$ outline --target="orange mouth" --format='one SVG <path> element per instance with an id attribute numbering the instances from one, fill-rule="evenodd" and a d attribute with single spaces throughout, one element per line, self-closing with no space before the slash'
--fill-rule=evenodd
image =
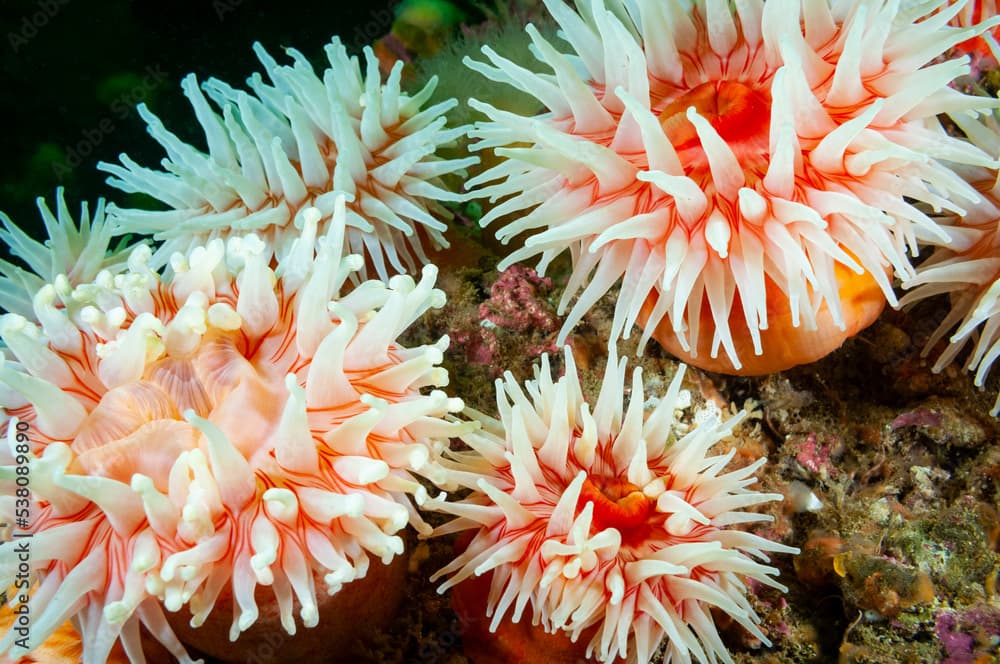
<path id="1" fill-rule="evenodd" d="M 659 117 L 662 127 L 689 174 L 697 168 L 708 168 L 697 132 L 686 116 L 687 109 L 693 107 L 706 119 L 726 142 L 741 161 L 745 168 L 756 165 L 765 166 L 769 136 L 771 108 L 770 98 L 766 90 L 759 90 L 737 81 L 722 80 L 705 82 L 689 90 L 674 100 L 661 111 Z"/>

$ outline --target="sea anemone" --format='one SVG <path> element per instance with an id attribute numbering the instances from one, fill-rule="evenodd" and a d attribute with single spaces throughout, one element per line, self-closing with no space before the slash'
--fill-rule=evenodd
<path id="1" fill-rule="evenodd" d="M 32 298 L 45 285 L 51 283 L 64 290 L 93 281 L 102 269 L 116 270 L 125 264 L 127 257 L 122 246 L 111 248 L 112 228 L 105 216 L 105 203 L 103 199 L 98 200 L 92 215 L 86 202 L 82 203 L 78 222 L 74 220 L 65 199 L 63 187 L 56 190 L 56 214 L 52 212 L 42 197 L 37 198 L 37 204 L 48 238 L 45 244 L 39 243 L 12 222 L 6 214 L 0 212 L 0 239 L 9 249 L 11 253 L 21 259 L 28 269 L 0 259 L 0 309 L 34 319 Z"/>
<path id="2" fill-rule="evenodd" d="M 8 588 L 18 568 L 18 547 L 30 543 L 30 572 L 42 578 L 30 598 L 31 650 L 71 616 L 82 635 L 85 663 L 103 662 L 119 637 L 132 661 L 141 661 L 140 622 L 181 661 L 189 661 L 162 612 L 190 607 L 192 628 L 201 625 L 219 601 L 233 603 L 231 641 L 258 619 L 259 585 L 272 587 L 281 626 L 295 634 L 294 604 L 304 626 L 316 626 L 324 601 L 317 601 L 317 585 L 330 595 L 367 573 L 370 555 L 386 565 L 404 550 L 400 531 L 409 525 L 430 532 L 414 508 L 428 495 L 415 474 L 443 482 L 438 456 L 447 439 L 468 426 L 442 418 L 462 407 L 461 401 L 427 388 L 447 384 L 447 372 L 438 366 L 448 337 L 434 344 L 405 349 L 395 338 L 427 309 L 443 305 L 444 294 L 433 287 L 437 269 L 427 265 L 418 284 L 409 275 L 362 283 L 341 298 L 338 289 L 363 260 L 357 255 L 342 257 L 346 215 L 343 197 L 335 201 L 333 220 L 322 219 L 318 208 L 304 208 L 296 217 L 302 235 L 277 256 L 257 235 L 214 240 L 172 257 L 164 276 L 150 269 L 151 249 L 143 245 L 130 252 L 125 269 L 101 271 L 94 280 L 65 292 L 46 284 L 32 300 L 37 323 L 13 312 L 0 318 L 0 337 L 17 360 L 2 361 L 0 399 L 8 444 L 2 453 L 3 511 L 13 517 L 16 477 L 27 467 L 32 497 L 29 523 L 18 527 L 32 536 L 0 545 L 0 581 Z M 0 650 L 15 658 L 25 651 L 12 631 L 0 643 Z"/>
<path id="3" fill-rule="evenodd" d="M 498 203 L 481 219 L 484 225 L 514 214 L 497 235 L 504 242 L 523 232 L 533 232 L 498 268 L 540 254 L 539 271 L 568 248 L 574 265 L 559 306 L 561 311 L 579 294 L 562 327 L 562 340 L 597 300 L 620 280 L 611 337 L 626 335 L 637 319 L 644 325 L 643 343 L 651 336 L 693 364 L 719 371 L 748 374 L 770 372 L 822 357 L 875 319 L 886 302 L 897 305 L 890 277 L 914 274 L 907 253 L 916 254 L 918 241 L 946 236 L 920 206 L 959 211 L 956 200 L 976 201 L 978 194 L 941 161 L 991 166 L 991 158 L 962 139 L 948 136 L 935 118 L 941 112 L 973 113 L 999 105 L 997 100 L 961 94 L 947 85 L 969 67 L 964 59 L 927 64 L 956 44 L 1000 23 L 999 17 L 968 29 L 947 24 L 967 3 L 939 0 L 903 10 L 897 1 L 805 0 L 660 2 L 652 0 L 579 2 L 577 12 L 559 0 L 544 0 L 571 49 L 563 53 L 529 25 L 536 55 L 547 69 L 539 74 L 516 65 L 487 47 L 482 50 L 490 62 L 466 62 L 488 78 L 535 95 L 549 110 L 534 117 L 523 117 L 474 100 L 470 103 L 488 117 L 471 131 L 479 149 L 492 148 L 502 161 L 470 180 L 478 195 Z"/>
<path id="4" fill-rule="evenodd" d="M 343 44 L 336 38 L 325 48 L 330 65 L 320 79 L 301 52 L 287 49 L 295 64 L 279 65 L 258 43 L 253 47 L 272 82 L 267 84 L 258 73 L 249 78 L 250 95 L 213 78 L 200 87 L 192 74 L 181 85 L 206 136 L 208 155 L 183 142 L 143 105 L 137 107 L 151 134 L 167 151 L 163 172 L 143 167 L 122 154 L 122 166 L 102 163 L 98 167 L 112 174 L 109 183 L 127 192 L 145 193 L 169 206 L 167 211 L 108 208 L 119 233 L 151 234 L 164 242 L 153 265 L 196 242 L 252 231 L 278 248 L 293 241 L 302 229 L 296 227 L 297 211 L 316 206 L 328 220 L 337 195 L 348 197 L 346 242 L 351 253 L 364 254 L 384 281 L 390 272 L 407 272 L 427 263 L 420 236 L 426 235 L 433 247 L 448 247 L 443 234 L 451 214 L 442 202 L 463 200 L 445 187 L 441 179 L 479 161 L 474 157 L 448 159 L 437 156 L 438 150 L 466 133 L 467 127 L 446 128 L 444 114 L 458 102 L 452 99 L 421 109 L 434 92 L 436 78 L 412 97 L 400 89 L 402 62 L 396 65 L 382 86 L 377 62 L 370 48 L 365 48 L 365 75 L 356 57 L 349 57 Z M 202 90 L 219 106 L 216 112 L 207 101 Z"/>
<path id="5" fill-rule="evenodd" d="M 967 370 L 975 371 L 975 385 L 982 387 L 993 364 L 1000 355 L 1000 181 L 996 170 L 965 168 L 959 172 L 983 194 L 980 202 L 967 208 L 964 215 L 942 220 L 949 239 L 937 244 L 929 258 L 917 267 L 916 275 L 903 283 L 904 287 L 913 289 L 900 300 L 904 306 L 943 293 L 949 293 L 951 300 L 951 309 L 930 336 L 922 354 L 928 356 L 942 338 L 951 333 L 947 345 L 933 366 L 933 372 L 939 372 L 954 361 L 970 341 L 974 345 L 966 363 Z M 956 114 L 953 119 L 972 141 L 991 154 L 1000 154 L 1000 124 L 995 117 L 979 122 Z M 990 412 L 994 416 L 1000 414 L 1000 395 Z"/>
<path id="6" fill-rule="evenodd" d="M 567 347 L 565 375 L 553 382 L 547 354 L 524 391 L 510 373 L 496 383 L 500 421 L 473 412 L 483 430 L 461 437 L 471 452 L 453 452 L 445 463 L 456 481 L 474 492 L 462 502 L 427 501 L 429 505 L 459 517 L 434 531 L 438 534 L 474 529 L 467 548 L 435 576 L 449 575 L 440 592 L 481 575 L 492 574 L 487 610 L 494 632 L 507 617 L 516 624 L 528 610 L 532 623 L 549 632 L 562 632 L 574 639 L 592 632 L 586 654 L 607 663 L 618 657 L 645 663 L 663 643 L 667 661 L 730 661 L 713 621 L 711 609 L 718 608 L 763 642 L 769 644 L 745 595 L 744 577 L 784 591 L 764 552 L 794 553 L 798 550 L 729 526 L 770 521 L 770 516 L 741 510 L 783 497 L 750 489 L 764 458 L 738 469 L 729 468 L 736 450 L 709 456 L 710 449 L 733 432 L 745 414 L 721 422 L 710 415 L 689 431 L 678 422 L 683 367 L 651 413 L 646 414 L 641 369 L 634 369 L 628 409 L 623 409 L 626 369 L 612 351 L 593 412 L 583 396 L 571 352 Z"/>

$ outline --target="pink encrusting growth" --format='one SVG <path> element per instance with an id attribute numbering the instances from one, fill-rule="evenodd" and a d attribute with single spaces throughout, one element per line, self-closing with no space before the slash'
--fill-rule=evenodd
<path id="1" fill-rule="evenodd" d="M 459 349 L 464 347 L 466 357 L 472 362 L 490 367 L 494 378 L 502 374 L 502 351 L 506 343 L 504 332 L 533 337 L 534 341 L 527 343 L 524 350 L 528 357 L 535 358 L 543 353 L 555 351 L 554 339 L 559 327 L 559 321 L 547 299 L 547 292 L 552 286 L 551 279 L 540 277 L 530 268 L 512 266 L 500 274 L 490 288 L 490 297 L 479 305 L 477 318 L 469 317 L 467 324 L 448 333 Z"/>
<path id="2" fill-rule="evenodd" d="M 463 405 L 433 387 L 447 385 L 448 373 L 438 365 L 449 340 L 414 348 L 401 347 L 395 338 L 428 308 L 442 306 L 445 294 L 433 287 L 437 269 L 427 265 L 418 283 L 408 276 L 363 282 L 341 297 L 340 286 L 363 263 L 359 255 L 344 256 L 345 209 L 342 197 L 327 220 L 317 208 L 304 208 L 295 219 L 302 233 L 279 254 L 255 235 L 214 240 L 173 257 L 164 276 L 149 268 L 150 248 L 136 247 L 123 270 L 102 270 L 92 282 L 64 291 L 47 284 L 34 297 L 35 322 L 15 313 L 0 318 L 0 336 L 12 356 L 0 369 L 1 396 L 9 448 L 3 452 L 4 513 L 12 508 L 15 424 L 25 421 L 30 432 L 32 569 L 42 580 L 32 599 L 32 648 L 71 616 L 81 631 L 86 664 L 103 662 L 118 637 L 133 661 L 142 661 L 138 627 L 141 622 L 182 661 L 189 661 L 164 620 L 163 610 L 191 609 L 191 626 L 201 625 L 222 595 L 233 598 L 232 641 L 259 618 L 257 586 L 270 586 L 285 631 L 296 633 L 296 613 L 307 628 L 317 625 L 317 592 L 333 593 L 366 573 L 371 555 L 386 564 L 404 550 L 400 531 L 408 525 L 430 532 L 414 508 L 428 497 L 417 474 L 439 484 L 446 480 L 438 455 L 448 438 L 469 428 L 444 417 Z M 0 545 L 0 572 L 6 585 L 17 567 L 16 541 Z M 23 654 L 10 633 L 0 644 L 0 653 Z"/>
<path id="3" fill-rule="evenodd" d="M 552 285 L 550 279 L 538 276 L 533 269 L 513 266 L 501 273 L 490 288 L 490 297 L 479 306 L 480 321 L 488 321 L 490 326 L 500 327 L 517 332 L 527 332 L 534 329 L 550 332 L 558 328 L 557 320 L 545 306 L 545 302 L 539 296 L 538 289 L 550 289 Z"/>
<path id="4" fill-rule="evenodd" d="M 256 74 L 247 81 L 252 92 L 240 91 L 214 78 L 200 86 L 193 74 L 183 80 L 183 89 L 206 136 L 208 154 L 178 139 L 143 105 L 138 106 L 151 134 L 168 152 L 163 171 L 145 168 L 122 154 L 122 165 L 101 163 L 98 167 L 110 173 L 109 183 L 128 192 L 142 192 L 168 205 L 169 211 L 109 208 L 118 233 L 152 234 L 165 241 L 153 262 L 211 238 L 253 232 L 280 249 L 298 236 L 297 211 L 316 206 L 328 220 L 338 195 L 348 197 L 346 241 L 350 252 L 366 256 L 383 281 L 392 273 L 412 272 L 428 262 L 422 244 L 429 239 L 432 247 L 448 247 L 443 234 L 451 214 L 442 202 L 464 200 L 445 187 L 441 177 L 458 174 L 479 160 L 475 157 L 449 159 L 436 155 L 437 151 L 465 134 L 467 127 L 447 128 L 444 113 L 458 103 L 452 99 L 423 108 L 437 86 L 435 78 L 413 96 L 401 90 L 402 62 L 397 62 L 383 86 L 377 60 L 370 48 L 365 48 L 364 68 L 336 37 L 325 49 L 330 66 L 319 77 L 302 53 L 288 48 L 293 65 L 279 65 L 258 43 L 253 46 L 271 82 Z M 218 112 L 208 103 L 206 92 L 218 108 Z"/>
<path id="5" fill-rule="evenodd" d="M 903 287 L 914 289 L 900 300 L 906 305 L 946 292 L 951 297 L 951 309 L 929 338 L 923 352 L 926 357 L 946 335 L 949 342 L 932 367 L 938 373 L 958 358 L 962 350 L 971 344 L 972 349 L 965 363 L 968 370 L 975 372 L 975 385 L 982 387 L 994 363 L 1000 355 L 1000 183 L 996 169 L 962 168 L 957 172 L 982 193 L 981 201 L 968 207 L 964 215 L 944 219 L 947 241 L 937 243 L 930 257 L 918 266 L 916 275 L 903 283 Z M 989 153 L 1000 155 L 1000 123 L 995 116 L 979 122 L 955 113 L 953 119 L 972 141 Z M 995 416 L 1000 414 L 1000 395 L 990 413 Z"/>
<path id="6" fill-rule="evenodd" d="M 493 573 L 487 608 L 493 632 L 504 621 L 528 620 L 550 632 L 562 632 L 575 639 L 590 628 L 595 629 L 586 654 L 606 663 L 621 657 L 644 664 L 663 644 L 670 662 L 730 660 L 710 613 L 718 608 L 765 643 L 769 643 L 747 598 L 743 577 L 783 590 L 764 552 L 797 553 L 795 549 L 729 526 L 770 521 L 772 517 L 742 510 L 783 497 L 750 489 L 764 458 L 741 468 L 730 468 L 736 449 L 713 456 L 709 451 L 739 425 L 742 414 L 723 423 L 709 416 L 691 430 L 680 422 L 682 370 L 677 372 L 658 404 L 647 414 L 641 372 L 634 370 L 627 410 L 624 405 L 626 369 L 612 350 L 600 392 L 593 407 L 584 399 L 571 352 L 566 348 L 566 375 L 554 381 L 545 355 L 534 379 L 523 387 L 509 373 L 496 383 L 500 421 L 473 412 L 483 429 L 461 436 L 471 452 L 450 452 L 444 463 L 455 481 L 473 491 L 463 502 L 430 501 L 426 504 L 459 517 L 434 531 L 438 534 L 474 529 L 468 548 L 435 576 L 447 576 L 442 591 L 473 577 Z"/>
<path id="7" fill-rule="evenodd" d="M 648 338 L 659 329 L 699 364 L 724 352 L 718 370 L 739 371 L 749 355 L 762 355 L 774 307 L 789 310 L 788 333 L 825 325 L 847 332 L 869 324 L 882 305 L 852 308 L 853 289 L 870 290 L 880 301 L 896 304 L 891 275 L 913 276 L 908 253 L 915 254 L 918 241 L 946 237 L 923 207 L 956 211 L 978 195 L 943 162 L 991 166 L 992 158 L 964 140 L 947 135 L 935 118 L 942 112 L 973 113 L 998 106 L 995 99 L 964 95 L 948 85 L 969 68 L 961 59 L 927 65 L 954 45 L 999 24 L 1000 17 L 966 29 L 947 24 L 967 3 L 930 2 L 902 10 L 898 1 L 814 0 L 698 0 L 692 3 L 653 0 L 580 2 L 575 10 L 560 0 L 544 0 L 569 48 L 559 48 L 528 26 L 542 72 L 528 71 L 484 46 L 487 62 L 466 61 L 476 72 L 534 95 L 549 110 L 526 118 L 474 100 L 471 104 L 490 119 L 475 124 L 476 149 L 492 149 L 502 161 L 469 181 L 474 193 L 496 203 L 481 223 L 510 219 L 497 233 L 504 242 L 523 232 L 530 235 L 499 267 L 539 255 L 539 272 L 568 248 L 574 266 L 559 307 L 562 314 L 576 296 L 562 329 L 562 339 L 604 293 L 620 281 L 612 336 L 626 335 L 638 318 Z M 834 336 L 827 353 L 844 339 Z"/>

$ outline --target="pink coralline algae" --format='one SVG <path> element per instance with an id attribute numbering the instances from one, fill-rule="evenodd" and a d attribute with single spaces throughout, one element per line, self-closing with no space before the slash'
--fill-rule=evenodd
<path id="1" fill-rule="evenodd" d="M 815 432 L 810 432 L 805 440 L 800 444 L 795 459 L 804 468 L 811 473 L 825 477 L 837 473 L 831 462 L 831 452 L 832 445 L 825 435 L 820 439 Z"/>
<path id="2" fill-rule="evenodd" d="M 890 425 L 893 430 L 908 427 L 940 427 L 942 424 L 942 418 L 940 413 L 926 408 L 919 408 L 914 410 L 901 414 L 894 418 Z"/>
<path id="3" fill-rule="evenodd" d="M 990 651 L 1000 635 L 1000 610 L 986 606 L 978 606 L 965 611 L 942 611 L 937 614 L 935 621 L 935 632 L 945 651 L 947 659 L 943 660 L 943 664 L 972 664 L 989 656 Z"/>
<path id="4" fill-rule="evenodd" d="M 502 272 L 500 278 L 490 287 L 490 298 L 480 305 L 480 319 L 496 326 L 512 331 L 523 332 L 534 329 L 544 332 L 551 332 L 558 329 L 558 321 L 550 306 L 539 295 L 539 289 L 547 291 L 552 285 L 551 279 L 539 276 L 534 269 L 514 266 Z"/>
<path id="5" fill-rule="evenodd" d="M 474 330 L 459 330 L 449 334 L 456 344 L 465 348 L 467 360 L 496 367 L 497 376 L 500 371 L 497 360 L 502 345 L 497 330 L 532 335 L 534 340 L 523 347 L 527 356 L 533 358 L 547 352 L 556 352 L 555 335 L 559 327 L 559 323 L 551 305 L 546 301 L 546 295 L 553 285 L 551 279 L 539 276 L 533 269 L 520 266 L 513 266 L 503 272 L 490 288 L 490 298 L 479 305 L 479 317 Z"/>

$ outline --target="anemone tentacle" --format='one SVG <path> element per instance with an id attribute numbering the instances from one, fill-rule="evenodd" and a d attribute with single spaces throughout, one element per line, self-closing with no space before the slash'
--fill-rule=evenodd
<path id="1" fill-rule="evenodd" d="M 921 355 L 927 357 L 944 338 L 947 343 L 932 367 L 933 372 L 939 372 L 956 360 L 965 348 L 971 345 L 965 369 L 975 372 L 974 384 L 982 388 L 1000 352 L 1000 177 L 996 169 L 958 167 L 957 172 L 981 193 L 981 201 L 967 207 L 963 215 L 944 215 L 941 219 L 946 235 L 946 240 L 935 242 L 930 256 L 917 267 L 915 275 L 903 282 L 903 288 L 911 289 L 901 299 L 901 304 L 907 306 L 930 297 L 945 293 L 950 296 L 950 310 L 930 335 Z M 990 154 L 1000 155 L 1000 119 L 995 115 L 977 121 L 955 113 L 951 118 L 974 143 Z M 1000 415 L 1000 394 L 990 412 L 994 416 Z"/>
<path id="2" fill-rule="evenodd" d="M 0 211 L 0 239 L 10 250 L 12 254 L 25 262 L 24 268 L 0 259 L 0 309 L 34 319 L 35 315 L 33 299 L 45 285 L 55 283 L 64 289 L 92 281 L 102 269 L 118 269 L 126 261 L 128 245 L 112 246 L 112 224 L 105 215 L 105 201 L 98 199 L 92 214 L 86 202 L 82 203 L 79 221 L 74 220 L 65 199 L 65 190 L 61 187 L 56 190 L 54 214 L 42 196 L 37 199 L 37 204 L 48 238 L 44 243 L 38 242 L 21 229 L 5 214 Z"/>

